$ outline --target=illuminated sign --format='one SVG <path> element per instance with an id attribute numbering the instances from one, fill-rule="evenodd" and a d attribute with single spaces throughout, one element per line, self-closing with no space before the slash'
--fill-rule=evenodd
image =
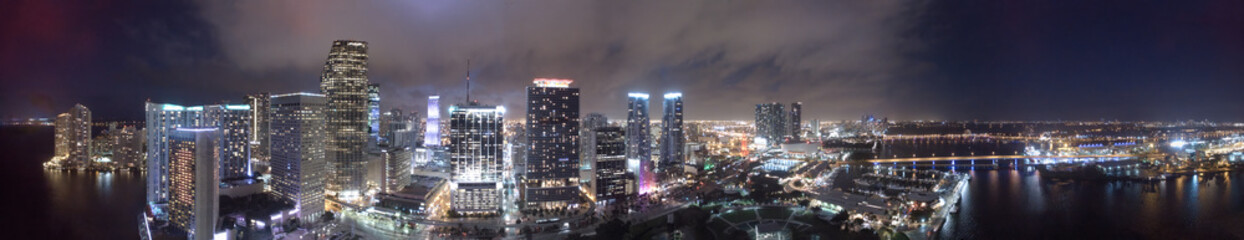
<path id="1" fill-rule="evenodd" d="M 532 82 L 538 87 L 566 88 L 574 81 L 570 79 L 563 79 L 541 78 L 537 78 Z"/>

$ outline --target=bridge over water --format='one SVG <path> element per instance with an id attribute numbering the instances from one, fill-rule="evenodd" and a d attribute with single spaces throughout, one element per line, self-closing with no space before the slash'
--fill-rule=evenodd
<path id="1" fill-rule="evenodd" d="M 1055 156 L 1038 156 L 1016 155 L 989 155 L 967 156 L 922 157 L 906 158 L 873 159 L 866 161 L 870 163 L 930 163 L 942 161 L 977 160 L 990 160 L 1013 159 L 1083 159 L 1081 158 L 1098 159 L 1127 158 L 1133 158 L 1138 156 L 1133 154 L 1115 154 L 1111 155 L 1077 155 Z"/>

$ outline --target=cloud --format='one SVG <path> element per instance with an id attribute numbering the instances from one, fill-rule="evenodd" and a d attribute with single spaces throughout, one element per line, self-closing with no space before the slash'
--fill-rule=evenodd
<path id="1" fill-rule="evenodd" d="M 319 73 L 332 40 L 355 39 L 370 42 L 370 80 L 382 84 L 385 107 L 421 110 L 427 95 L 440 93 L 451 103 L 461 101 L 466 60 L 472 61 L 473 95 L 483 102 L 502 103 L 513 109 L 522 109 L 523 88 L 535 77 L 573 78 L 583 92 L 583 112 L 603 112 L 612 117 L 624 116 L 626 91 L 664 92 L 681 90 L 686 97 L 687 113 L 691 119 L 749 119 L 755 103 L 771 101 L 804 101 L 808 118 L 854 119 L 857 115 L 894 108 L 897 103 L 881 95 L 908 92 L 901 79 L 920 70 L 920 64 L 903 56 L 919 47 L 905 36 L 919 7 L 905 1 L 638 1 L 388 1 L 366 2 L 321 1 L 202 1 L 202 15 L 213 25 L 225 56 L 243 71 L 257 73 L 292 70 Z M 319 80 L 311 79 L 272 79 L 268 91 L 301 90 Z"/>

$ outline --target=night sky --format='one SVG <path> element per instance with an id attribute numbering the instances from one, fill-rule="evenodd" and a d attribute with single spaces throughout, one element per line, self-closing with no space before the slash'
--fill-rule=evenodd
<path id="1" fill-rule="evenodd" d="M 474 99 L 522 110 L 524 88 L 536 77 L 571 78 L 582 91 L 582 112 L 602 112 L 614 119 L 624 117 L 626 92 L 643 91 L 653 94 L 653 114 L 659 113 L 660 94 L 669 91 L 683 91 L 688 119 L 752 119 L 755 103 L 803 101 L 806 119 L 851 120 L 868 113 L 900 120 L 1189 120 L 1244 121 L 1244 1 L 722 1 L 381 1 L 362 3 L 330 1 L 203 1 L 94 1 L 87 2 L 7 1 L 0 13 L 0 118 L 50 117 L 80 102 L 92 109 L 96 120 L 141 120 L 144 100 L 192 105 L 241 101 L 245 93 L 318 91 L 319 75 L 333 39 L 356 39 L 370 42 L 370 82 L 382 84 L 382 107 L 425 111 L 428 94 L 442 94 L 442 104 L 462 102 L 469 58 Z M 522 111 L 511 111 L 507 118 L 521 119 Z"/>

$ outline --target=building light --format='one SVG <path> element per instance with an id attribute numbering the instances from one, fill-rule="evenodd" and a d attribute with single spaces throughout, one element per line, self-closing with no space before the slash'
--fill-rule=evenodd
<path id="1" fill-rule="evenodd" d="M 568 86 L 574 81 L 570 79 L 564 79 L 542 78 L 537 78 L 532 81 L 538 87 L 564 88 L 570 87 Z"/>

